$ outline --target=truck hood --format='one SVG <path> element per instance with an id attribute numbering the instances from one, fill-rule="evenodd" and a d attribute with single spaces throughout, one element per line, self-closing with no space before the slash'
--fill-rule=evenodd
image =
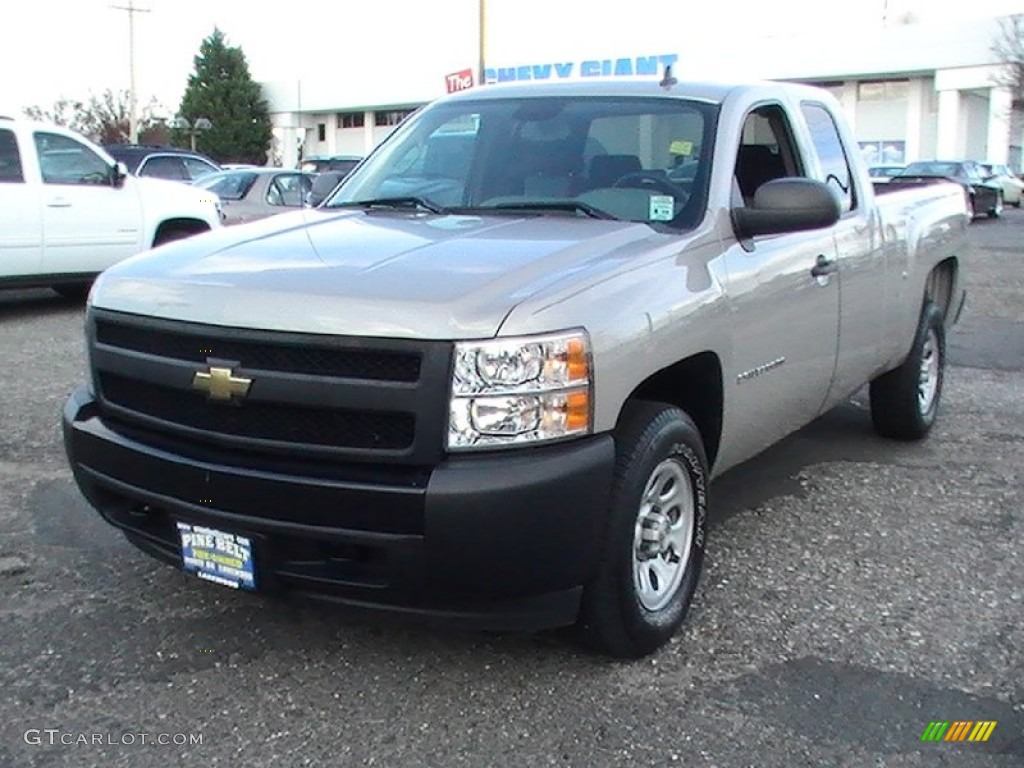
<path id="1" fill-rule="evenodd" d="M 191 216 L 200 215 L 212 225 L 219 224 L 219 214 L 218 209 L 220 201 L 217 195 L 209 191 L 182 182 L 150 177 L 141 177 L 129 176 L 130 182 L 137 187 L 144 209 L 148 212 L 174 212 L 181 216 Z"/>
<path id="2" fill-rule="evenodd" d="M 226 326 L 331 334 L 438 339 L 483 338 L 495 335 L 507 314 L 524 299 L 572 280 L 576 283 L 621 269 L 624 260 L 646 251 L 666 238 L 644 224 L 553 216 L 442 216 L 396 211 L 379 212 L 306 210 L 227 228 L 175 242 L 123 262 L 104 272 L 92 290 L 91 305 L 105 309 Z"/>

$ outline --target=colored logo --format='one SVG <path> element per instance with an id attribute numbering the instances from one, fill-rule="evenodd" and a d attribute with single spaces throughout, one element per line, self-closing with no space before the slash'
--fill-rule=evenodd
<path id="1" fill-rule="evenodd" d="M 997 721 L 931 721 L 923 733 L 920 740 L 924 742 L 936 742 L 940 741 L 955 742 L 983 742 L 988 741 L 997 724 Z"/>

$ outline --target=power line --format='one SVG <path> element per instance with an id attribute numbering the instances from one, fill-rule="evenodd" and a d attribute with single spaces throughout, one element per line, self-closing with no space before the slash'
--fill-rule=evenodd
<path id="1" fill-rule="evenodd" d="M 111 5 L 113 9 L 126 11 L 128 15 L 129 27 L 129 66 L 130 76 L 129 99 L 129 142 L 135 145 L 138 141 L 136 78 L 134 42 L 135 13 L 150 13 L 150 9 L 134 7 L 134 0 L 128 0 L 128 6 Z"/>

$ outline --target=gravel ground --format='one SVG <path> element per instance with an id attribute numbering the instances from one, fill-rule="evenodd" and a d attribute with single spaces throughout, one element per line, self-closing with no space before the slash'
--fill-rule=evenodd
<path id="1" fill-rule="evenodd" d="M 941 419 L 930 439 L 917 445 L 886 442 L 872 434 L 862 394 L 716 482 L 706 573 L 687 623 L 667 649 L 639 663 L 613 662 L 582 652 L 563 631 L 528 635 L 463 634 L 357 619 L 320 606 L 241 595 L 200 582 L 139 554 L 87 507 L 73 485 L 60 440 L 59 410 L 68 392 L 84 375 L 81 307 L 42 290 L 0 293 L 0 351 L 9 371 L 0 381 L 0 747 L 0 766 L 322 765 L 327 766 L 858 766 L 1013 766 L 1024 765 L 1024 521 L 1024 212 L 1009 209 L 1002 220 L 972 224 L 968 307 L 950 343 L 951 361 Z M 920 743 L 930 720 L 996 720 L 999 724 L 986 744 Z M 153 744 L 161 734 L 200 738 L 201 744 Z"/>

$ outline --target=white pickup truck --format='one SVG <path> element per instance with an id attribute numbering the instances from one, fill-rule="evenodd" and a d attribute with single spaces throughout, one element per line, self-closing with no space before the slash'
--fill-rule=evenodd
<path id="1" fill-rule="evenodd" d="M 103 269 L 151 247 L 220 226 L 219 202 L 212 193 L 172 182 L 129 176 L 122 164 L 116 163 L 104 150 L 73 131 L 54 125 L 0 117 L 0 287 L 50 286 L 64 295 L 83 296 L 95 276 Z"/>
<path id="2" fill-rule="evenodd" d="M 880 433 L 900 440 L 923 438 L 936 418 L 942 390 L 946 330 L 959 315 L 968 211 L 963 188 L 946 182 L 878 196 L 836 101 L 824 90 L 785 84 L 703 85 L 665 82 L 589 82 L 485 87 L 442 98 L 405 121 L 320 207 L 203 235 L 113 267 L 98 279 L 87 312 L 90 382 L 71 395 L 64 410 L 65 447 L 79 487 L 94 507 L 143 551 L 205 579 L 234 588 L 310 595 L 357 607 L 500 628 L 578 624 L 597 647 L 617 656 L 641 656 L 664 644 L 681 623 L 697 586 L 707 539 L 710 479 L 814 419 L 870 382 L 871 418 Z"/>

